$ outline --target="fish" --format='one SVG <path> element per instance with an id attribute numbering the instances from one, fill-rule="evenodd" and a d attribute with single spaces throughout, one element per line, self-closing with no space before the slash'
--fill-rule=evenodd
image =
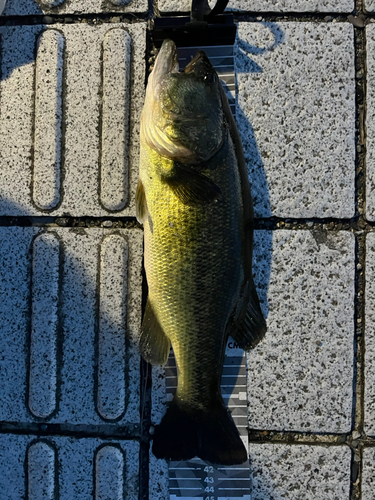
<path id="1" fill-rule="evenodd" d="M 226 344 L 229 334 L 244 349 L 249 350 L 259 343 L 266 331 L 266 323 L 262 313 L 252 274 L 253 214 L 250 186 L 240 138 L 228 101 L 217 74 L 205 53 L 201 50 L 180 73 L 176 45 L 172 40 L 164 40 L 148 80 L 140 127 L 140 169 L 135 202 L 138 221 L 144 225 L 144 263 L 148 288 L 148 296 L 140 332 L 139 349 L 144 359 L 153 365 L 165 365 L 172 344 L 177 367 L 178 381 L 176 392 L 160 424 L 154 428 L 152 451 L 156 457 L 173 460 L 187 460 L 196 456 L 213 464 L 231 465 L 246 462 L 248 455 L 235 424 L 222 399 L 220 387 Z"/>

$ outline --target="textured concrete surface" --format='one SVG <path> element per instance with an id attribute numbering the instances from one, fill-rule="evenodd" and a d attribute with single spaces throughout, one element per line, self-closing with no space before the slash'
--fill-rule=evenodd
<path id="1" fill-rule="evenodd" d="M 354 8 L 354 0 L 306 0 L 302 2 L 297 0 L 230 0 L 227 9 L 229 11 L 273 12 L 351 12 Z M 188 0 L 159 0 L 159 7 L 162 12 L 186 12 L 190 11 L 191 2 Z M 214 2 L 210 2 L 210 6 L 214 5 Z M 371 0 L 366 1 L 371 2 Z"/>
<path id="2" fill-rule="evenodd" d="M 366 315 L 365 319 L 366 337 L 365 368 L 365 432 L 369 435 L 375 437 L 375 367 L 373 361 L 375 358 L 375 233 L 371 233 L 367 235 L 366 242 Z"/>
<path id="3" fill-rule="evenodd" d="M 241 134 L 251 181 L 255 211 L 258 216 L 303 217 L 352 217 L 354 213 L 355 100 L 353 27 L 349 24 L 285 23 L 240 23 L 238 31 L 237 55 L 235 60 L 238 89 L 237 123 Z"/>
<path id="4" fill-rule="evenodd" d="M 90 26 L 86 24 L 43 26 L 28 26 L 6 27 L 2 37 L 2 44 L 0 108 L 3 118 L 0 125 L 0 148 L 3 167 L 0 171 L 0 214 L 5 215 L 39 215 L 47 213 L 73 216 L 134 215 L 134 198 L 138 173 L 139 139 L 139 121 L 144 95 L 145 61 L 145 23 L 135 25 L 121 24 Z"/>
<path id="5" fill-rule="evenodd" d="M 363 453 L 364 459 L 363 469 L 362 490 L 362 500 L 373 500 L 374 496 L 375 486 L 375 448 L 366 448 Z"/>
<path id="6" fill-rule="evenodd" d="M 47 438 L 39 439 L 34 436 L 0 435 L 0 498 L 10 500 L 19 500 L 26 497 L 30 500 L 52 500 L 56 498 L 63 500 L 86 500 L 91 497 L 100 500 L 119 500 L 125 498 L 133 500 L 138 499 L 138 464 L 139 446 L 138 442 L 126 441 L 114 442 L 110 440 L 105 441 L 93 438 L 83 439 L 53 436 Z"/>
<path id="7" fill-rule="evenodd" d="M 273 444 L 250 444 L 250 462 L 252 481 L 252 493 L 251 500 L 279 500 L 283 499 L 294 500 L 340 500 L 349 499 L 350 485 L 350 463 L 351 453 L 348 447 L 339 447 L 327 448 L 319 446 L 312 447 L 301 445 L 294 446 Z"/>
<path id="8" fill-rule="evenodd" d="M 351 233 L 341 232 L 334 233 L 280 230 L 272 232 L 256 231 L 254 248 L 254 270 L 257 287 L 267 321 L 268 330 L 264 340 L 252 351 L 248 353 L 248 407 L 250 428 L 334 433 L 347 432 L 351 429 L 353 362 L 354 312 L 354 238 Z"/>
<path id="9" fill-rule="evenodd" d="M 131 12 L 142 13 L 147 12 L 148 8 L 148 0 L 87 0 L 83 1 L 77 0 L 7 0 L 3 15 L 10 16 L 16 16 L 48 14 L 80 14 L 99 13 Z"/>
<path id="10" fill-rule="evenodd" d="M 375 1 L 373 0 L 365 0 L 365 9 L 369 12 L 374 12 L 375 10 Z"/>
<path id="11" fill-rule="evenodd" d="M 367 63 L 368 67 L 367 84 L 367 103 L 368 101 L 366 122 L 367 128 L 367 147 L 366 170 L 366 216 L 368 220 L 375 221 L 375 76 L 374 78 L 375 66 L 374 62 L 375 54 L 375 24 L 371 24 L 366 27 L 367 45 Z"/>
<path id="12" fill-rule="evenodd" d="M 53 228 L 44 232 L 37 228 L 13 228 L 0 229 L 1 290 L 0 322 L 2 326 L 0 348 L 3 358 L 0 368 L 0 381 L 2 389 L 0 397 L 0 420 L 28 422 L 42 418 L 54 423 L 98 424 L 108 422 L 119 422 L 124 425 L 139 423 L 139 356 L 137 348 L 141 314 L 141 282 L 142 232 L 138 230 L 73 229 Z"/>

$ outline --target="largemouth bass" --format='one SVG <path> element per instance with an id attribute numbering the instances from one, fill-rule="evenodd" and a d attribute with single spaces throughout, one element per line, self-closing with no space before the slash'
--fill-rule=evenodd
<path id="1" fill-rule="evenodd" d="M 230 334 L 242 348 L 248 349 L 256 345 L 264 335 L 266 328 L 252 276 L 253 213 L 250 189 L 240 139 L 228 102 L 217 75 L 204 52 L 199 51 L 183 72 L 179 72 L 175 43 L 167 39 L 162 45 L 148 82 L 141 122 L 140 176 L 136 196 L 137 219 L 144 224 L 145 267 L 149 293 L 142 325 L 140 351 L 145 360 L 153 364 L 165 364 L 172 344 L 177 366 L 178 384 L 174 398 L 154 434 L 153 451 L 156 457 L 177 460 L 188 459 L 196 456 L 216 464 L 238 464 L 247 460 L 247 453 L 233 420 L 224 405 L 220 390 L 220 382 L 227 338 Z"/>

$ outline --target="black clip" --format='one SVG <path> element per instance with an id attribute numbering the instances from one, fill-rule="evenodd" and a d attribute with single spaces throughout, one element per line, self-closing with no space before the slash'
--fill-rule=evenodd
<path id="1" fill-rule="evenodd" d="M 160 47 L 164 39 L 168 38 L 173 40 L 178 47 L 201 46 L 228 45 L 233 45 L 235 40 L 236 32 L 236 26 L 234 23 L 232 14 L 223 14 L 229 0 L 218 0 L 212 9 L 209 7 L 208 0 L 192 0 L 192 4 L 190 17 L 183 16 L 169 17 L 160 17 L 155 19 L 153 31 L 153 40 L 156 47 Z"/>

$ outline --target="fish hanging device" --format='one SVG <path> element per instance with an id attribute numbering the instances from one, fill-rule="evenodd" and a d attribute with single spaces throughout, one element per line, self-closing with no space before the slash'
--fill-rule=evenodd
<path id="1" fill-rule="evenodd" d="M 235 82 L 234 47 L 236 36 L 236 26 L 233 19 L 233 14 L 223 13 L 229 0 L 218 0 L 214 8 L 210 9 L 207 0 L 193 0 L 190 17 L 186 16 L 156 18 L 153 31 L 153 39 L 155 46 L 159 49 L 165 39 L 172 39 L 177 45 L 180 70 L 182 72 L 200 49 L 204 51 L 218 74 L 228 99 L 232 113 L 235 115 Z M 242 500 L 250 500 L 250 468 L 249 461 L 238 465 L 213 466 L 197 458 L 188 461 L 169 461 L 169 490 L 170 500 L 191 500 L 197 498 L 212 500 L 227 498 Z M 248 426 L 246 388 L 247 386 L 246 359 L 244 351 L 229 337 L 227 343 L 221 383 L 222 396 L 228 408 L 232 411 L 232 416 L 247 449 L 248 446 L 247 424 Z M 171 401 L 177 386 L 177 369 L 173 351 L 171 350 L 165 370 L 167 400 Z"/>
<path id="2" fill-rule="evenodd" d="M 159 49 L 165 39 L 169 38 L 175 42 L 178 52 L 180 70 L 184 70 L 186 66 L 199 50 L 204 50 L 212 65 L 218 74 L 228 99 L 233 115 L 235 115 L 235 80 L 234 57 L 234 46 L 237 28 L 233 19 L 233 14 L 223 13 L 229 0 L 217 0 L 216 5 L 211 9 L 207 0 L 192 0 L 191 16 L 161 17 L 156 18 L 152 34 L 155 46 Z"/>

